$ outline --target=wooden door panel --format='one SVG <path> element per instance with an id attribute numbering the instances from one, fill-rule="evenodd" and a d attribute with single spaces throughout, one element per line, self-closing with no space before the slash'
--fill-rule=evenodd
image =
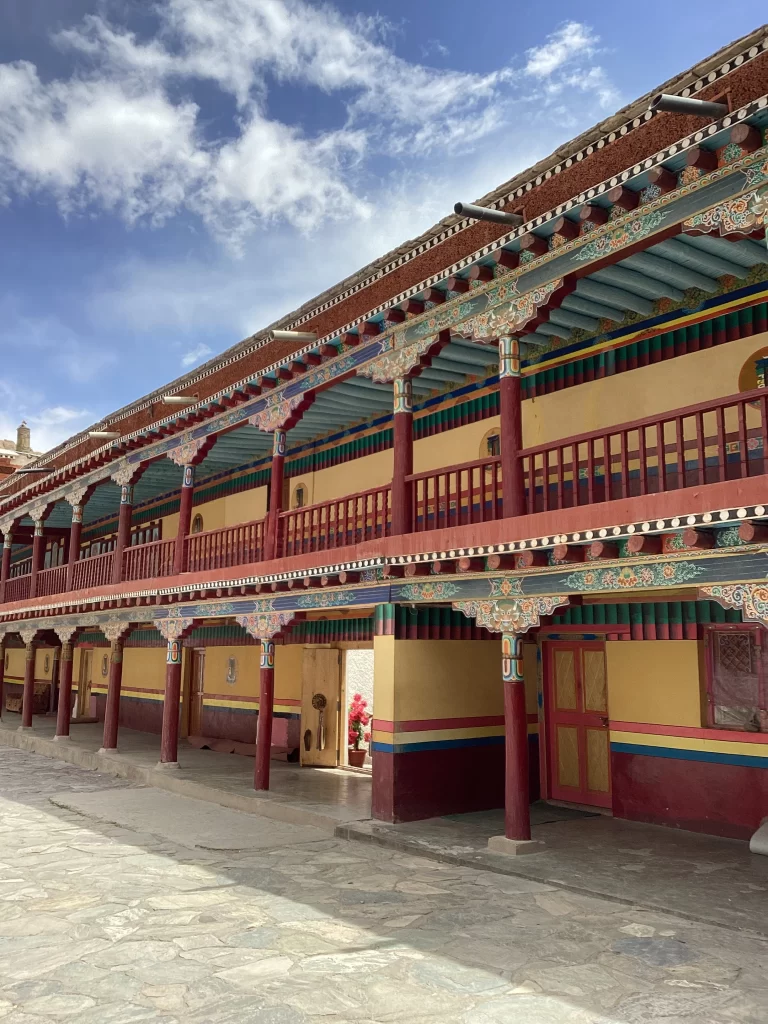
<path id="1" fill-rule="evenodd" d="M 580 764 L 578 727 L 558 724 L 556 728 L 557 768 L 557 779 L 559 787 L 566 787 L 580 791 Z"/>
<path id="2" fill-rule="evenodd" d="M 573 649 L 559 649 L 554 652 L 555 668 L 555 707 L 559 710 L 577 710 L 576 662 Z"/>
<path id="3" fill-rule="evenodd" d="M 301 764 L 330 767 L 339 764 L 339 705 L 341 689 L 341 652 L 335 649 L 306 647 L 304 651 L 302 685 L 301 747 Z"/>
<path id="4" fill-rule="evenodd" d="M 198 736 L 202 735 L 202 726 L 204 683 L 204 675 L 205 655 L 204 651 L 195 649 L 192 653 L 192 664 L 189 723 L 189 735 Z"/>
<path id="5" fill-rule="evenodd" d="M 607 710 L 607 692 L 604 651 L 585 648 L 582 652 L 583 675 L 584 681 L 584 711 L 605 714 Z"/>
<path id="6" fill-rule="evenodd" d="M 550 756 L 550 795 L 554 798 L 595 806 L 611 806 L 611 797 L 608 701 L 604 646 L 603 642 L 559 641 L 548 643 L 547 734 Z"/>

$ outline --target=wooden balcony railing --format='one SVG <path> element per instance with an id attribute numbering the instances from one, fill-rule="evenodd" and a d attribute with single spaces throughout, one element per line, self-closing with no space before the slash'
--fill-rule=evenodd
<path id="1" fill-rule="evenodd" d="M 768 389 L 756 390 L 524 449 L 519 454 L 525 481 L 526 511 L 531 514 L 681 489 L 715 482 L 741 479 L 768 472 Z M 503 515 L 501 458 L 493 457 L 408 476 L 414 532 L 499 520 Z M 277 556 L 282 557 L 325 551 L 392 535 L 392 490 L 389 485 L 279 514 Z M 265 519 L 189 536 L 186 541 L 186 571 L 199 572 L 256 563 L 263 559 Z M 128 547 L 123 554 L 122 579 L 129 581 L 169 576 L 173 573 L 175 539 Z M 112 583 L 114 554 L 110 552 L 77 561 L 73 568 L 73 590 L 101 587 Z M 29 598 L 31 559 L 11 565 L 5 591 L 6 602 Z M 38 572 L 36 593 L 41 597 L 65 592 L 68 567 L 60 566 Z"/>
<path id="2" fill-rule="evenodd" d="M 671 491 L 690 486 L 757 475 L 766 472 L 768 390 L 758 389 L 740 395 L 678 409 L 666 414 L 621 424 L 604 431 L 594 431 L 521 451 L 526 485 L 527 512 L 531 513 L 590 504 L 620 498 Z"/>
<path id="3" fill-rule="evenodd" d="M 21 576 L 17 576 L 8 579 L 6 583 L 5 596 L 6 603 L 28 599 L 30 590 L 31 574 Z"/>
<path id="4" fill-rule="evenodd" d="M 128 581 L 147 579 L 172 575 L 173 571 L 175 539 L 153 541 L 128 547 L 123 552 L 122 579 Z"/>
<path id="5" fill-rule="evenodd" d="M 38 573 L 36 583 L 36 593 L 38 597 L 49 596 L 62 593 L 66 590 L 67 565 L 62 565 L 42 570 Z"/>
<path id="6" fill-rule="evenodd" d="M 231 527 L 189 535 L 187 542 L 187 570 L 191 572 L 222 568 L 261 561 L 263 548 L 264 520 L 257 520 Z"/>
<path id="7" fill-rule="evenodd" d="M 412 519 L 414 532 L 419 532 L 453 526 L 458 526 L 502 518 L 501 458 L 494 457 L 432 471 L 412 475 L 407 478 L 412 488 Z"/>
<path id="8" fill-rule="evenodd" d="M 114 552 L 107 552 L 102 554 L 96 555 L 80 560 L 75 563 L 73 575 L 73 589 L 77 590 L 102 586 L 110 584 L 112 579 Z"/>
<path id="9" fill-rule="evenodd" d="M 281 557 L 331 549 L 355 544 L 367 540 L 389 536 L 391 532 L 391 486 L 385 486 L 334 500 L 282 513 L 279 518 L 278 550 Z"/>

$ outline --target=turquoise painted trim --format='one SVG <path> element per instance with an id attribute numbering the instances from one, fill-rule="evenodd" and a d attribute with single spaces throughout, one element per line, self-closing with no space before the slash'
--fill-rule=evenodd
<path id="1" fill-rule="evenodd" d="M 740 755 L 688 749 L 660 747 L 629 743 L 611 742 L 611 751 L 617 753 L 626 753 L 646 756 L 731 765 L 746 767 L 768 768 L 768 749 L 765 756 L 758 756 Z"/>

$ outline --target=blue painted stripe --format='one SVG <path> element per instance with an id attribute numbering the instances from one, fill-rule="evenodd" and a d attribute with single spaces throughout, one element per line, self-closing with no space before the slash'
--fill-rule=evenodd
<path id="1" fill-rule="evenodd" d="M 617 742 L 611 742 L 611 752 L 637 754 L 646 756 L 703 762 L 725 764 L 748 767 L 768 768 L 768 756 L 755 756 L 713 752 L 689 749 L 651 746 Z"/>
<path id="2" fill-rule="evenodd" d="M 434 739 L 421 743 L 383 743 L 377 740 L 372 745 L 375 754 L 378 750 L 383 754 L 423 754 L 433 751 L 455 751 L 468 746 L 504 746 L 504 736 L 471 736 L 464 739 Z M 535 733 L 528 733 L 528 742 L 539 743 L 539 736 Z"/>

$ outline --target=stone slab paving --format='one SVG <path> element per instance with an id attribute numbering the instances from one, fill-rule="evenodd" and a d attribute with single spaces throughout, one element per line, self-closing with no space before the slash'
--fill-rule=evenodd
<path id="1" fill-rule="evenodd" d="M 79 1024 L 344 1024 L 518 1024 L 763 1024 L 768 1018 L 768 941 L 758 936 L 564 890 L 556 885 L 456 865 L 332 837 L 238 852 L 202 850 L 193 843 L 197 826 L 179 813 L 177 842 L 50 804 L 48 794 L 106 791 L 119 800 L 129 789 L 126 783 L 18 750 L 0 748 L 0 1023 L 49 1024 L 70 1020 Z M 269 836 L 274 819 L 248 819 Z"/>
<path id="2" fill-rule="evenodd" d="M 117 791 L 109 790 L 70 794 L 54 794 L 49 798 L 55 806 L 73 811 L 99 821 L 118 825 L 136 832 L 145 832 L 192 847 L 218 851 L 241 851 L 299 843 L 308 843 L 326 839 L 328 833 L 317 828 L 292 824 L 272 819 L 267 830 L 263 818 L 223 808 L 211 803 L 148 788 L 132 788 Z"/>
<path id="3" fill-rule="evenodd" d="M 532 805 L 532 837 L 543 844 L 535 855 L 511 859 L 488 851 L 488 837 L 503 834 L 503 811 L 487 811 L 392 825 L 371 820 L 340 826 L 335 833 L 341 837 L 372 842 L 407 853 L 420 854 L 456 864 L 507 873 L 584 892 L 640 904 L 648 908 L 677 913 L 696 920 L 760 932 L 768 938 L 768 857 L 754 855 L 745 842 L 584 813 L 540 803 Z"/>

